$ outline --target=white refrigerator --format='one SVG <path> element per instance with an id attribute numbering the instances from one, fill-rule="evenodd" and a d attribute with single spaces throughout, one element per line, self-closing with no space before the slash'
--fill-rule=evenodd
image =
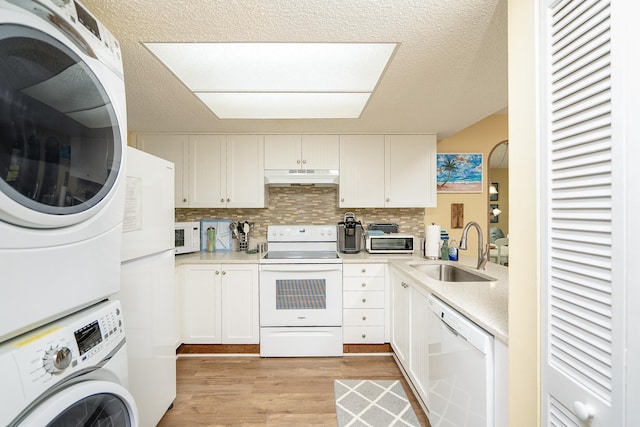
<path id="1" fill-rule="evenodd" d="M 176 344 L 177 340 L 175 268 L 174 259 L 174 167 L 172 163 L 128 146 L 127 151 L 127 182 L 122 244 L 121 290 L 115 297 L 121 301 L 128 349 L 129 377 L 129 388 L 138 405 L 141 427 L 155 427 L 176 398 Z"/>

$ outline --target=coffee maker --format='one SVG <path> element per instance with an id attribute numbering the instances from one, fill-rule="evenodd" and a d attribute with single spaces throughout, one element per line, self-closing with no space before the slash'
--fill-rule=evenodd
<path id="1" fill-rule="evenodd" d="M 351 212 L 347 212 L 344 216 L 344 220 L 338 223 L 337 229 L 338 237 L 338 248 L 341 253 L 358 253 L 362 249 L 364 237 L 364 230 L 361 221 L 356 221 L 355 214 Z"/>

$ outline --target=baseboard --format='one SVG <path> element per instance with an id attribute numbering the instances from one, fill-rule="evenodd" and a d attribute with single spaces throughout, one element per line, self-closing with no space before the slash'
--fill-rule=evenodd
<path id="1" fill-rule="evenodd" d="M 176 350 L 177 356 L 200 355 L 254 355 L 260 353 L 260 344 L 181 344 Z M 390 344 L 343 344 L 343 351 L 345 355 L 387 355 L 392 354 L 392 350 Z"/>

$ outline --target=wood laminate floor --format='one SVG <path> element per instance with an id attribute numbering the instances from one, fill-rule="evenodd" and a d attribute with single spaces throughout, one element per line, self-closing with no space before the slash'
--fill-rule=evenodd
<path id="1" fill-rule="evenodd" d="M 400 379 L 422 426 L 429 427 L 429 422 L 391 356 L 350 356 L 335 358 L 260 358 L 256 356 L 241 357 L 191 357 L 177 359 L 177 394 L 173 408 L 168 411 L 159 423 L 159 427 L 226 426 L 336 426 L 333 379 Z"/>

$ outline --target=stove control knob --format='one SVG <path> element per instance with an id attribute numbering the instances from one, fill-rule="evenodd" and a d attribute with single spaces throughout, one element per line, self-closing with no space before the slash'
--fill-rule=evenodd
<path id="1" fill-rule="evenodd" d="M 55 374 L 59 373 L 65 370 L 70 364 L 72 360 L 72 355 L 71 350 L 67 347 L 59 347 L 53 348 L 53 347 L 45 352 L 43 359 L 43 367 L 48 373 Z"/>

